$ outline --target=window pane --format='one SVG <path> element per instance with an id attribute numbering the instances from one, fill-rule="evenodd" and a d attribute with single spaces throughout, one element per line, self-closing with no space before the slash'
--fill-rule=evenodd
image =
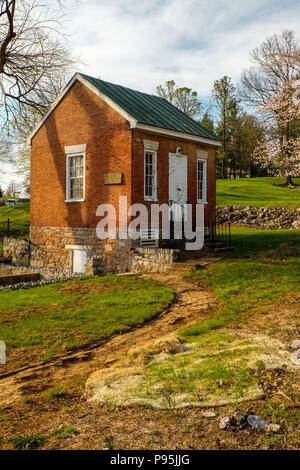
<path id="1" fill-rule="evenodd" d="M 153 195 L 154 179 L 154 154 L 152 153 L 146 152 L 145 157 L 145 196 L 150 197 L 154 196 Z"/>
<path id="2" fill-rule="evenodd" d="M 198 200 L 204 200 L 205 198 L 205 183 L 204 179 L 205 175 L 205 166 L 204 168 L 205 162 L 201 161 L 198 160 L 197 165 L 197 194 Z"/>
<path id="3" fill-rule="evenodd" d="M 82 199 L 83 197 L 83 179 L 81 178 L 72 178 L 70 182 L 70 193 L 71 199 Z"/>
<path id="4" fill-rule="evenodd" d="M 75 161 L 74 157 L 70 157 L 69 160 L 70 176 L 75 176 Z"/>
<path id="5" fill-rule="evenodd" d="M 84 173 L 84 159 L 83 155 L 68 157 L 69 163 L 69 199 L 83 199 L 83 193 L 84 181 L 83 177 Z"/>

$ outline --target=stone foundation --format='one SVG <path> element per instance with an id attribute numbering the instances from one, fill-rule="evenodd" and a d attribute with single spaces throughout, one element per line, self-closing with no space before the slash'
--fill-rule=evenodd
<path id="1" fill-rule="evenodd" d="M 29 266 L 30 262 L 30 244 L 29 240 L 22 239 L 24 240 L 5 237 L 4 236 L 3 255 L 3 259 L 7 260 L 16 265 L 23 266 Z"/>
<path id="2" fill-rule="evenodd" d="M 80 249 L 86 251 L 85 274 L 93 274 L 131 272 L 147 272 L 158 273 L 166 271 L 177 258 L 180 250 L 164 248 L 150 248 L 132 247 L 131 240 L 110 239 L 104 240 L 98 239 L 95 229 L 85 228 L 50 227 L 30 227 L 30 241 L 4 238 L 4 259 L 17 266 L 29 266 L 35 270 L 47 270 L 50 274 L 55 273 L 56 276 L 65 273 L 72 276 L 72 253 L 74 249 Z"/>
<path id="3" fill-rule="evenodd" d="M 30 231 L 31 249 L 31 259 L 30 266 L 37 268 L 41 267 L 55 270 L 72 271 L 72 249 L 66 247 L 79 246 L 83 246 L 87 253 L 86 260 L 86 273 L 93 274 L 119 272 L 125 272 L 130 270 L 130 240 L 112 240 L 114 239 L 102 240 L 98 239 L 95 229 L 87 228 L 47 227 L 31 227 Z"/>

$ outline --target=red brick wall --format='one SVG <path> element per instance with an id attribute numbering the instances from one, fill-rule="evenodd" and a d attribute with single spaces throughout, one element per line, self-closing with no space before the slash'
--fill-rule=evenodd
<path id="1" fill-rule="evenodd" d="M 31 226 L 74 227 L 95 227 L 99 219 L 96 215 L 96 207 L 102 203 L 113 203 L 117 209 L 120 194 L 128 197 L 128 203 L 144 203 L 144 148 L 143 139 L 159 142 L 157 158 L 158 170 L 158 203 L 168 203 L 169 198 L 168 177 L 169 153 L 175 153 L 177 147 L 183 147 L 183 154 L 188 156 L 188 201 L 195 204 L 197 195 L 196 188 L 196 148 L 209 151 L 207 192 L 208 204 L 205 208 L 206 216 L 215 209 L 215 148 L 205 145 L 200 145 L 182 140 L 130 129 L 129 123 L 114 110 L 78 81 L 73 86 L 48 118 L 32 140 L 31 157 Z M 87 143 L 86 153 L 85 202 L 65 203 L 66 167 L 65 146 L 77 145 Z M 123 172 L 123 185 L 103 185 L 103 173 Z"/>
<path id="2" fill-rule="evenodd" d="M 32 140 L 31 157 L 31 225 L 36 226 L 52 226 L 95 227 L 99 219 L 96 215 L 96 208 L 101 203 L 118 203 L 119 195 L 126 195 L 130 204 L 131 190 L 131 132 L 129 124 L 125 119 L 93 93 L 79 82 L 75 82 L 67 94 L 47 119 Z M 65 203 L 66 167 L 65 146 L 77 145 L 87 143 L 86 154 L 85 202 L 79 202 Z M 103 185 L 103 173 L 122 172 L 124 180 L 122 185 Z"/>
<path id="3" fill-rule="evenodd" d="M 189 142 L 185 140 L 142 132 L 134 129 L 133 134 L 133 151 L 132 170 L 133 180 L 132 189 L 132 203 L 140 203 L 144 202 L 144 144 L 143 140 L 152 140 L 159 143 L 157 154 L 157 190 L 158 200 L 160 204 L 169 202 L 169 153 L 176 153 L 176 148 L 180 146 L 183 150 L 182 154 L 187 155 L 188 167 L 188 202 L 192 204 L 197 204 L 197 161 L 196 150 L 203 150 L 208 151 L 207 176 L 207 199 L 208 203 L 205 207 L 205 216 L 207 221 L 209 216 L 214 212 L 216 204 L 216 152 L 214 147 L 208 145 Z M 146 202 L 147 206 L 152 203 Z"/>

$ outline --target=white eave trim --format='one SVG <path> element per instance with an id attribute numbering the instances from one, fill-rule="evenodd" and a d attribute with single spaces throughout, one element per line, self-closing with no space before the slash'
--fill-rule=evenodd
<path id="1" fill-rule="evenodd" d="M 125 111 L 112 100 L 107 96 L 98 90 L 95 86 L 85 79 L 78 73 L 76 73 L 69 83 L 64 89 L 58 96 L 51 106 L 47 113 L 43 117 L 27 138 L 27 145 L 31 145 L 32 139 L 41 127 L 52 112 L 77 80 L 87 87 L 89 89 L 126 119 L 130 123 L 130 127 L 135 127 L 137 122 L 132 116 Z"/>
<path id="2" fill-rule="evenodd" d="M 69 83 L 59 95 L 53 103 L 48 111 L 29 135 L 27 139 L 27 145 L 31 145 L 32 139 L 52 112 L 77 80 L 83 84 L 122 116 L 130 123 L 130 127 L 152 132 L 157 134 L 168 135 L 166 136 L 176 137 L 187 140 L 202 143 L 209 144 L 214 146 L 221 147 L 221 142 L 213 139 L 206 138 L 191 134 L 148 125 L 144 124 L 138 123 L 136 119 L 128 113 L 107 96 L 101 92 L 92 84 L 87 80 L 82 77 L 80 73 L 76 73 Z"/>
<path id="3" fill-rule="evenodd" d="M 148 125 L 139 123 L 136 123 L 136 125 L 131 127 L 135 127 L 137 129 L 143 130 L 155 133 L 188 140 L 191 141 L 208 144 L 215 146 L 221 147 L 222 143 L 219 141 L 212 139 L 202 137 L 195 135 L 163 128 Z"/>

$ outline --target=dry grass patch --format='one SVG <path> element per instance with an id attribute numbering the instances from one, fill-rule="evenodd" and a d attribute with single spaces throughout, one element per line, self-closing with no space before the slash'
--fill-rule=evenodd
<path id="1" fill-rule="evenodd" d="M 128 356 L 109 369 L 100 370 L 94 373 L 87 381 L 87 392 L 91 400 L 105 404 L 112 404 L 117 406 L 140 405 L 149 405 L 154 408 L 166 409 L 173 408 L 219 406 L 258 398 L 264 395 L 264 389 L 261 385 L 260 380 L 263 371 L 279 369 L 286 370 L 296 370 L 290 360 L 290 353 L 285 345 L 278 341 L 267 337 L 242 333 L 230 332 L 223 330 L 202 335 L 192 343 L 182 343 L 174 336 L 168 336 L 137 350 L 129 351 Z"/>

